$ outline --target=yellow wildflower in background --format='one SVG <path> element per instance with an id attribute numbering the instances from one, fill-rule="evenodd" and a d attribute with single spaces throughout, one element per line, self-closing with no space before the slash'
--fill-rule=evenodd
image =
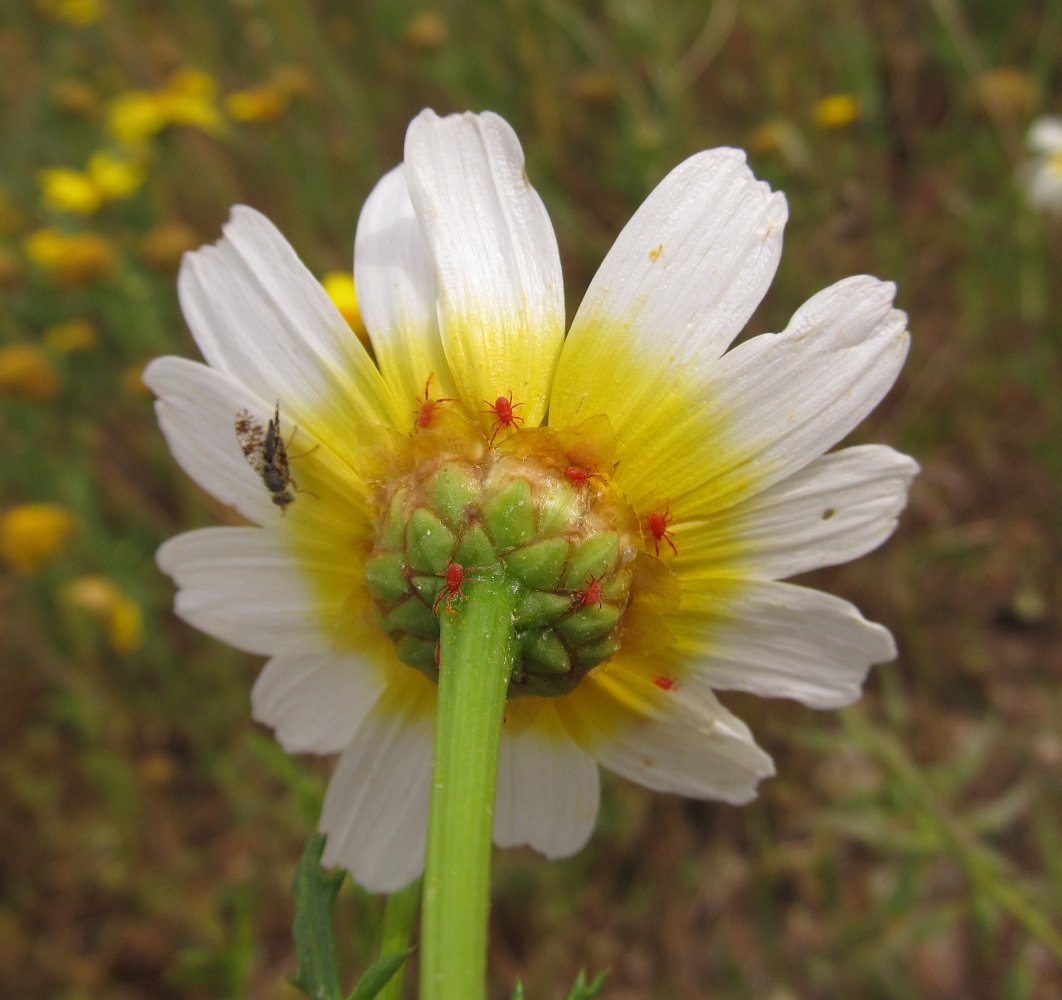
<path id="1" fill-rule="evenodd" d="M 117 267 L 117 254 L 112 244 L 102 236 L 92 233 L 66 234 L 60 230 L 49 228 L 36 231 L 28 237 L 24 245 L 25 251 L 30 260 L 51 274 L 60 285 L 70 286 L 86 283 L 108 277 Z"/>
<path id="2" fill-rule="evenodd" d="M 989 112 L 1018 114 L 1024 116 L 1031 115 L 1039 105 L 1040 97 L 1039 89 L 1034 80 L 1022 70 L 1012 67 L 997 67 L 980 75 L 974 83 L 973 91 L 976 102 Z"/>
<path id="3" fill-rule="evenodd" d="M 43 13 L 57 21 L 70 24 L 79 27 L 84 27 L 100 21 L 104 12 L 102 3 L 98 0 L 36 0 L 36 7 Z"/>
<path id="4" fill-rule="evenodd" d="M 79 79 L 71 77 L 55 81 L 51 88 L 51 98 L 55 105 L 64 112 L 88 118 L 92 118 L 99 114 L 101 107 L 99 96 L 90 85 Z"/>
<path id="5" fill-rule="evenodd" d="M 62 354 L 94 349 L 98 344 L 99 336 L 96 327 L 87 319 L 80 318 L 48 327 L 44 332 L 43 339 L 48 348 Z"/>
<path id="6" fill-rule="evenodd" d="M 861 116 L 862 111 L 859 103 L 853 95 L 845 93 L 839 93 L 827 97 L 817 102 L 813 108 L 813 116 L 817 125 L 826 129 L 836 129 L 845 127 L 853 123 Z"/>
<path id="7" fill-rule="evenodd" d="M 131 197 L 146 179 L 146 171 L 141 163 L 124 157 L 119 157 L 103 150 L 93 153 L 87 164 L 87 174 L 105 200 L 125 199 Z"/>
<path id="8" fill-rule="evenodd" d="M 125 653 L 134 651 L 141 646 L 143 639 L 143 616 L 140 606 L 130 598 L 124 597 L 115 606 L 106 624 L 110 645 L 116 652 Z"/>
<path id="9" fill-rule="evenodd" d="M 757 126 L 749 136 L 748 147 L 752 152 L 763 155 L 778 154 L 791 169 L 802 170 L 809 166 L 811 157 L 810 150 L 804 138 L 794 124 L 785 119 L 774 119 Z"/>
<path id="10" fill-rule="evenodd" d="M 308 95 L 312 89 L 312 81 L 308 73 L 299 65 L 279 67 L 273 74 L 269 82 L 261 86 L 233 92 L 225 98 L 225 110 L 233 120 L 246 122 L 269 121 L 275 119 L 286 110 L 294 97 Z"/>
<path id="11" fill-rule="evenodd" d="M 212 76 L 204 71 L 193 68 L 184 68 L 173 75 L 165 88 L 156 91 L 134 90 L 119 95 L 111 102 L 108 113 L 107 129 L 114 138 L 125 145 L 134 149 L 142 147 L 146 140 L 172 124 L 192 125 L 212 134 L 220 134 L 223 130 L 223 120 L 216 104 L 217 86 Z"/>
<path id="12" fill-rule="evenodd" d="M 147 91 L 129 91 L 114 98 L 109 106 L 107 126 L 108 132 L 117 140 L 127 146 L 137 148 L 149 137 L 162 130 L 169 123 L 163 106 L 154 93 Z"/>
<path id="13" fill-rule="evenodd" d="M 58 394 L 60 382 L 58 374 L 45 355 L 35 346 L 28 344 L 14 344 L 0 348 L 0 394 L 12 397 L 26 399 L 37 402 L 48 402 Z"/>
<path id="14" fill-rule="evenodd" d="M 353 276 L 346 272 L 330 272 L 323 277 L 322 285 L 335 306 L 362 343 L 369 349 L 370 343 L 368 333 L 362 318 L 356 292 Z"/>
<path id="15" fill-rule="evenodd" d="M 88 215 L 96 212 L 108 201 L 131 197 L 145 180 L 146 172 L 141 163 L 101 150 L 91 155 L 85 172 L 65 167 L 53 167 L 39 171 L 38 178 L 44 203 L 50 209 Z"/>
<path id="16" fill-rule="evenodd" d="M 249 122 L 274 120 L 281 115 L 287 106 L 288 102 L 285 96 L 270 85 L 234 92 L 228 95 L 225 100 L 225 108 L 230 117 L 238 121 Z"/>
<path id="17" fill-rule="evenodd" d="M 612 104 L 619 97 L 619 89 L 613 76 L 605 71 L 591 69 L 579 73 L 573 79 L 570 86 L 570 92 L 574 98 L 585 105 L 594 106 L 602 106 Z"/>
<path id="18" fill-rule="evenodd" d="M 143 618 L 140 606 L 124 594 L 114 582 L 103 576 L 90 575 L 77 578 L 64 588 L 61 598 L 67 606 L 79 608 L 90 613 L 104 625 L 111 648 L 120 653 L 131 652 L 140 647 L 143 639 Z"/>
<path id="19" fill-rule="evenodd" d="M 413 15 L 407 23 L 404 35 L 406 44 L 414 51 L 423 54 L 434 52 L 443 46 L 448 39 L 448 26 L 442 14 L 435 10 L 426 10 Z"/>
<path id="20" fill-rule="evenodd" d="M 313 91 L 313 79 L 309 72 L 297 63 L 279 67 L 273 72 L 272 85 L 276 90 L 289 98 L 310 96 Z"/>
<path id="21" fill-rule="evenodd" d="M 61 553 L 74 531 L 76 521 L 62 506 L 46 503 L 32 503 L 16 506 L 0 517 L 0 557 L 7 566 L 19 573 L 30 574 Z"/>
<path id="22" fill-rule="evenodd" d="M 44 204 L 50 209 L 81 214 L 92 214 L 102 206 L 103 196 L 91 178 L 85 173 L 67 167 L 55 167 L 42 170 L 37 174 Z"/>
<path id="23" fill-rule="evenodd" d="M 141 253 L 147 262 L 158 269 L 166 271 L 176 269 L 184 253 L 198 246 L 200 241 L 195 232 L 187 225 L 178 221 L 160 223 L 151 229 L 143 238 L 141 245 Z"/>
<path id="24" fill-rule="evenodd" d="M 184 68 L 173 74 L 166 88 L 160 96 L 169 121 L 173 123 L 191 125 L 214 134 L 220 133 L 223 129 L 223 120 L 216 104 L 217 86 L 213 77 L 207 72 L 194 68 Z"/>

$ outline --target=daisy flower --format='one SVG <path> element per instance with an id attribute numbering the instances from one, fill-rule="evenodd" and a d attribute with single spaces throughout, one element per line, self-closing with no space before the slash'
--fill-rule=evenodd
<path id="1" fill-rule="evenodd" d="M 1062 212 L 1062 118 L 1051 116 L 1042 116 L 1032 124 L 1026 138 L 1026 146 L 1033 155 L 1032 159 L 1023 165 L 1020 176 L 1024 182 L 1030 202 L 1038 209 L 1051 212 Z"/>
<path id="2" fill-rule="evenodd" d="M 864 275 L 843 280 L 805 302 L 782 333 L 757 336 L 727 351 L 763 297 L 778 266 L 787 211 L 785 198 L 754 178 L 738 149 L 715 149 L 693 155 L 665 178 L 627 224 L 596 275 L 566 337 L 559 248 L 545 207 L 527 179 L 521 147 L 511 127 L 493 113 L 439 117 L 427 109 L 408 126 L 403 163 L 380 180 L 364 206 L 356 233 L 353 275 L 373 358 L 275 227 L 251 208 L 236 207 L 219 243 L 186 255 L 179 278 L 180 303 L 206 364 L 169 356 L 145 371 L 169 447 L 187 474 L 255 526 L 205 528 L 169 540 L 157 560 L 178 586 L 175 612 L 204 633 L 269 658 L 252 691 L 253 712 L 292 753 L 342 754 L 327 793 L 320 827 L 328 836 L 325 864 L 342 864 L 370 891 L 392 891 L 416 878 L 424 863 L 435 723 L 439 620 L 459 610 L 476 572 L 501 565 L 513 589 L 517 650 L 508 691 L 498 770 L 493 840 L 500 846 L 530 845 L 550 857 L 568 856 L 587 842 L 599 807 L 599 764 L 654 790 L 747 803 L 774 764 L 714 692 L 737 689 L 826 709 L 854 702 L 870 666 L 896 656 L 892 636 L 841 598 L 778 580 L 863 555 L 891 534 L 918 465 L 887 446 L 864 445 L 826 453 L 865 417 L 894 383 L 909 348 L 905 314 L 893 308 L 894 285 Z"/>

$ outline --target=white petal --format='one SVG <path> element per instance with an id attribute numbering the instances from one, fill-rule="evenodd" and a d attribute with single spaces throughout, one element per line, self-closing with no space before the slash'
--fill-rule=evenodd
<path id="1" fill-rule="evenodd" d="M 234 379 L 199 363 L 176 357 L 161 357 L 152 361 L 144 371 L 143 381 L 159 398 L 155 405 L 158 422 L 174 457 L 185 472 L 202 488 L 223 503 L 233 506 L 244 516 L 259 524 L 274 523 L 280 515 L 261 479 L 243 455 L 235 433 L 235 415 L 244 408 L 265 424 L 272 415 L 272 408 Z"/>
<path id="2" fill-rule="evenodd" d="M 700 693 L 707 689 L 745 691 L 762 696 L 791 698 L 817 709 L 834 709 L 858 701 L 869 667 L 896 658 L 896 647 L 890 632 L 881 625 L 867 621 L 852 604 L 832 595 L 811 589 L 778 582 L 745 581 L 738 597 L 720 600 L 711 579 L 683 583 L 683 615 L 669 623 L 684 654 L 702 657 L 684 681 Z"/>
<path id="3" fill-rule="evenodd" d="M 422 873 L 425 859 L 434 738 L 434 715 L 429 712 L 405 712 L 389 702 L 386 694 L 362 721 L 343 754 L 328 787 L 319 829 L 328 835 L 322 862 L 323 866 L 343 865 L 367 891 L 383 893 L 400 889 Z"/>
<path id="4" fill-rule="evenodd" d="M 327 652 L 331 646 L 324 622 L 338 620 L 338 608 L 323 607 L 311 594 L 297 564 L 277 534 L 266 529 L 217 527 L 194 530 L 171 538 L 159 548 L 156 559 L 161 570 L 171 576 L 179 589 L 175 602 L 175 613 L 194 627 L 237 648 L 263 655 Z"/>
<path id="5" fill-rule="evenodd" d="M 562 427 L 601 412 L 608 415 L 621 439 L 659 395 L 669 391 L 677 373 L 692 365 L 702 369 L 717 359 L 741 330 L 768 289 L 778 266 L 787 214 L 786 198 L 752 176 L 741 150 L 722 148 L 699 153 L 680 164 L 658 185 L 624 228 L 595 276 L 572 325 L 559 364 L 550 411 L 550 422 Z"/>
<path id="6" fill-rule="evenodd" d="M 336 429 L 379 424 L 404 427 L 405 417 L 375 366 L 318 281 L 308 271 L 279 231 L 263 215 L 245 206 L 235 206 L 220 242 L 185 255 L 178 279 L 178 291 L 183 313 L 202 353 L 211 366 L 243 382 L 261 398 L 271 403 L 277 401 L 293 423 L 301 425 L 356 467 L 355 450 Z"/>
<path id="7" fill-rule="evenodd" d="M 824 455 L 779 483 L 704 520 L 688 522 L 676 528 L 675 540 L 681 557 L 673 566 L 683 577 L 733 573 L 767 579 L 778 579 L 855 559 L 879 546 L 895 530 L 897 519 L 906 504 L 909 487 L 920 466 L 912 459 L 884 445 L 863 445 Z"/>
<path id="8" fill-rule="evenodd" d="M 564 699 L 558 710 L 575 741 L 601 765 L 647 788 L 697 798 L 717 799 L 733 804 L 743 804 L 755 798 L 757 781 L 775 774 L 772 759 L 756 744 L 747 726 L 719 703 L 710 692 L 688 692 L 680 684 L 664 692 L 642 677 L 636 677 L 612 661 L 590 674 L 579 687 L 588 686 L 579 698 Z"/>
<path id="9" fill-rule="evenodd" d="M 434 260 L 440 297 L 439 312 L 443 343 L 450 368 L 465 404 L 475 413 L 484 410 L 484 402 L 512 393 L 520 415 L 529 427 L 542 422 L 564 333 L 564 302 L 559 250 L 546 209 L 524 173 L 524 155 L 514 131 L 495 113 L 452 115 L 442 119 L 426 108 L 408 127 L 405 148 L 405 165 L 410 197 Z"/>
<path id="10" fill-rule="evenodd" d="M 624 453 L 638 458 L 624 466 L 622 458 L 615 477 L 636 509 L 650 509 L 667 496 L 679 521 L 720 510 L 792 474 L 832 447 L 865 417 L 893 385 L 910 347 L 905 313 L 891 308 L 896 286 L 865 275 L 845 279 L 817 294 L 799 309 L 783 333 L 761 335 L 739 345 L 713 364 L 700 383 L 690 388 L 686 415 L 677 417 L 673 406 L 646 415 L 624 444 Z M 685 454 L 686 461 L 676 462 L 675 454 Z"/>
<path id="11" fill-rule="evenodd" d="M 597 765 L 573 742 L 549 708 L 542 710 L 547 719 L 530 726 L 514 737 L 503 730 L 499 758 L 493 834 L 494 842 L 501 847 L 528 845 L 552 859 L 571 856 L 584 846 L 594 829 L 600 797 Z"/>
<path id="12" fill-rule="evenodd" d="M 384 686 L 380 673 L 370 664 L 356 655 L 311 654 L 299 656 L 274 656 L 259 674 L 251 693 L 253 716 L 257 721 L 274 729 L 277 740 L 288 753 L 336 754 L 348 745 L 363 718 L 376 702 Z"/>
<path id="13" fill-rule="evenodd" d="M 1062 149 L 1062 118 L 1055 116 L 1044 116 L 1037 119 L 1032 125 L 1027 134 L 1026 143 L 1031 152 L 1050 154 Z"/>
<path id="14" fill-rule="evenodd" d="M 404 166 L 400 165 L 382 178 L 370 194 L 360 214 L 355 241 L 354 272 L 359 305 L 381 371 L 402 404 L 413 409 L 424 395 L 426 383 L 430 377 L 432 398 L 455 397 L 457 391 L 450 374 L 438 328 L 437 293 L 434 264 L 408 194 Z"/>
<path id="15" fill-rule="evenodd" d="M 1031 162 L 1025 176 L 1030 202 L 1039 209 L 1051 212 L 1062 211 L 1062 172 L 1052 159 L 1042 158 Z"/>

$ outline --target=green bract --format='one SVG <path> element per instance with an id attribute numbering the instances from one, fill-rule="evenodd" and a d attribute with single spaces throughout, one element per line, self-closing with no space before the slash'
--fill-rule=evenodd
<path id="1" fill-rule="evenodd" d="M 484 460 L 448 460 L 431 469 L 412 472 L 393 489 L 379 520 L 375 549 L 363 572 L 378 626 L 392 638 L 399 660 L 437 681 L 439 616 L 457 611 L 468 582 L 498 575 L 513 592 L 517 653 L 508 695 L 561 695 L 573 689 L 586 672 L 620 649 L 623 617 L 629 602 L 635 549 L 631 527 L 605 485 L 567 482 L 562 471 L 526 457 L 510 461 L 492 454 Z"/>

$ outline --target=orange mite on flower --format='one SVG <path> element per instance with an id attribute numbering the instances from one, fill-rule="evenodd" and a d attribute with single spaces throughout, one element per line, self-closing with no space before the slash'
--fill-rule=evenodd
<path id="1" fill-rule="evenodd" d="M 505 428 L 515 428 L 524 422 L 523 418 L 515 414 L 515 408 L 523 405 L 523 403 L 513 403 L 513 398 L 511 390 L 507 396 L 498 396 L 493 404 L 488 403 L 488 408 L 485 412 L 493 413 L 495 417 L 492 427 L 492 433 L 489 445 L 493 446 L 499 432 Z"/>
<path id="2" fill-rule="evenodd" d="M 601 607 L 602 602 L 601 581 L 602 577 L 595 576 L 591 574 L 585 590 L 577 596 L 576 603 L 580 605 Z"/>
<path id="3" fill-rule="evenodd" d="M 567 334 L 559 250 L 546 209 L 528 180 L 514 130 L 495 114 L 439 116 L 425 110 L 407 129 L 404 161 L 380 180 L 362 210 L 355 239 L 354 280 L 371 354 L 275 227 L 252 208 L 236 207 L 220 241 L 185 256 L 178 283 L 182 309 L 207 363 L 158 358 L 145 373 L 170 450 L 201 486 L 256 526 L 205 528 L 169 540 L 157 560 L 177 583 L 176 613 L 212 636 L 270 658 L 251 692 L 254 713 L 291 753 L 343 753 L 326 795 L 320 827 L 328 836 L 323 863 L 344 865 L 372 891 L 394 891 L 420 874 L 424 863 L 442 633 L 457 628 L 486 577 L 511 587 L 513 657 L 500 745 L 493 834 L 499 846 L 529 844 L 552 858 L 572 854 L 592 835 L 599 804 L 598 764 L 652 789 L 736 803 L 750 801 L 774 763 L 714 692 L 739 690 L 829 709 L 854 702 L 870 666 L 895 657 L 892 635 L 840 598 L 780 580 L 868 553 L 892 533 L 918 465 L 887 446 L 863 445 L 832 451 L 892 387 L 908 351 L 906 316 L 893 307 L 895 286 L 866 275 L 842 280 L 800 306 L 785 330 L 732 345 L 762 299 L 778 267 L 787 212 L 785 198 L 754 178 L 739 149 L 704 150 L 675 167 L 636 212 L 601 265 Z M 239 412 L 262 427 L 279 411 L 304 448 L 289 460 L 302 489 L 278 508 L 269 482 L 246 462 L 232 423 Z"/>
<path id="4" fill-rule="evenodd" d="M 660 542 L 664 541 L 669 545 L 673 553 L 677 556 L 678 551 L 673 539 L 673 534 L 668 527 L 673 519 L 670 509 L 669 500 L 664 511 L 651 511 L 646 517 L 646 522 L 653 539 L 655 555 L 660 556 Z"/>
<path id="5" fill-rule="evenodd" d="M 415 427 L 422 429 L 426 429 L 432 426 L 436 416 L 436 409 L 441 403 L 458 402 L 456 398 L 447 397 L 433 398 L 431 394 L 431 382 L 433 377 L 430 373 L 424 389 L 424 395 L 422 400 L 418 399 L 419 406 L 414 410 L 415 416 Z"/>

